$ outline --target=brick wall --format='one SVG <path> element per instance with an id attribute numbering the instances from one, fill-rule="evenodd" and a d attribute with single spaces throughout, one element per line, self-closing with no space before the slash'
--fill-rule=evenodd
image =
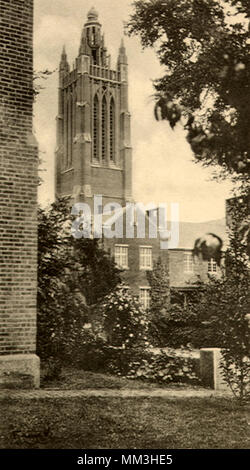
<path id="1" fill-rule="evenodd" d="M 0 355 L 21 354 L 30 354 L 34 352 L 36 347 L 36 295 L 37 249 L 37 225 L 36 218 L 37 196 L 37 148 L 32 133 L 33 83 L 33 48 L 32 44 L 33 32 L 33 0 L 0 0 L 0 117 Z"/>
<path id="2" fill-rule="evenodd" d="M 184 289 L 198 285 L 199 281 L 207 282 L 208 278 L 208 264 L 206 261 L 194 260 L 193 265 L 193 271 L 186 273 L 185 256 L 188 253 L 192 258 L 192 249 L 178 249 L 162 250 L 160 247 L 160 242 L 159 238 L 155 239 L 149 239 L 146 232 L 146 238 L 142 239 L 138 238 L 128 239 L 125 237 L 122 239 L 105 239 L 104 246 L 114 257 L 115 244 L 123 244 L 128 246 L 128 269 L 123 272 L 122 277 L 125 283 L 131 287 L 132 292 L 136 295 L 138 295 L 140 287 L 145 287 L 149 285 L 148 283 L 146 271 L 140 269 L 139 260 L 140 246 L 152 246 L 152 256 L 153 264 L 158 260 L 159 256 L 167 267 L 168 265 L 169 273 L 170 286 L 175 288 Z M 220 275 L 220 271 L 218 267 L 217 275 Z"/>
<path id="3" fill-rule="evenodd" d="M 140 269 L 140 246 L 152 246 L 152 260 L 154 264 L 160 256 L 163 262 L 167 265 L 167 260 L 168 252 L 165 250 L 161 250 L 159 244 L 159 239 L 140 238 L 128 239 L 124 238 L 122 239 L 105 239 L 105 248 L 110 250 L 110 252 L 114 257 L 115 244 L 121 244 L 128 245 L 128 269 L 123 271 L 122 277 L 124 282 L 129 286 L 134 295 L 139 295 L 139 288 L 149 286 L 147 278 L 147 271 L 143 269 Z"/>
<path id="4" fill-rule="evenodd" d="M 208 265 L 206 261 L 196 260 L 198 259 L 193 260 L 193 266 L 192 270 L 188 272 L 186 269 L 185 261 L 185 257 L 188 253 L 191 258 L 192 256 L 192 250 L 176 249 L 170 249 L 169 252 L 169 271 L 170 281 L 171 287 L 176 287 L 180 288 L 194 285 L 200 280 L 206 282 L 208 279 L 207 272 L 208 274 Z"/>

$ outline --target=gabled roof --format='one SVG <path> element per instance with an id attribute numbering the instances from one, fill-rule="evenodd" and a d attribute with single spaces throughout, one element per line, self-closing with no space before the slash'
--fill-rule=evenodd
<path id="1" fill-rule="evenodd" d="M 224 246 L 226 243 L 227 238 L 226 233 L 226 225 L 225 218 L 221 219 L 198 223 L 184 222 L 180 222 L 179 235 L 179 249 L 192 249 L 194 245 L 195 240 L 200 237 L 208 233 L 212 233 L 218 236 L 222 239 Z"/>
<path id="2" fill-rule="evenodd" d="M 179 229 L 179 244 L 178 249 L 193 249 L 195 241 L 198 238 L 205 235 L 207 233 L 212 233 L 220 237 L 223 242 L 223 246 L 225 246 L 227 238 L 226 233 L 226 224 L 225 218 L 198 223 L 188 222 L 180 222 Z M 112 223 L 114 223 L 118 219 L 126 214 L 126 210 L 124 207 L 120 209 L 113 212 Z M 105 226 L 108 222 L 111 216 L 107 214 L 103 216 L 103 225 Z M 169 230 L 171 228 L 171 224 L 169 222 L 168 226 Z M 146 219 L 148 218 L 146 213 Z"/>

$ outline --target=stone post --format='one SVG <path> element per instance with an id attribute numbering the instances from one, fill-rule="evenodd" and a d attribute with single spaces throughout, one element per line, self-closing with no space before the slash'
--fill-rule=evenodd
<path id="1" fill-rule="evenodd" d="M 222 373 L 220 366 L 220 362 L 222 357 L 220 348 L 202 348 L 200 351 L 200 372 L 202 384 L 207 387 L 211 388 L 218 391 L 229 391 L 229 387 L 225 382 L 223 378 Z"/>

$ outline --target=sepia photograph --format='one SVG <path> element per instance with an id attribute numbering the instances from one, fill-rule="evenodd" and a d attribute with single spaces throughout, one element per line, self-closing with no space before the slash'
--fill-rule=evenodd
<path id="1" fill-rule="evenodd" d="M 250 446 L 250 324 L 249 279 L 250 232 L 249 228 L 250 118 L 250 0 L 0 0 L 0 455 L 33 468 L 39 458 L 43 464 L 65 464 L 69 469 L 79 465 L 115 468 L 119 465 L 175 466 L 213 464 L 215 457 L 225 463 L 239 465 Z"/>

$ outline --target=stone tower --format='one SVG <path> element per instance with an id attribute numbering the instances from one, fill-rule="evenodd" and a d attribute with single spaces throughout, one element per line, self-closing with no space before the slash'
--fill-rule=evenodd
<path id="1" fill-rule="evenodd" d="M 128 107 L 128 69 L 126 51 L 122 40 L 119 51 L 116 69 L 111 68 L 110 56 L 107 51 L 101 29 L 96 10 L 92 8 L 89 12 L 82 32 L 78 56 L 71 71 L 64 48 L 61 57 L 59 69 L 59 101 L 57 121 L 56 178 L 56 195 L 61 196 L 72 196 L 72 202 L 86 202 L 92 207 L 94 194 L 103 195 L 103 204 L 117 202 L 123 205 L 132 198 L 132 153 L 130 141 L 130 115 Z"/>

